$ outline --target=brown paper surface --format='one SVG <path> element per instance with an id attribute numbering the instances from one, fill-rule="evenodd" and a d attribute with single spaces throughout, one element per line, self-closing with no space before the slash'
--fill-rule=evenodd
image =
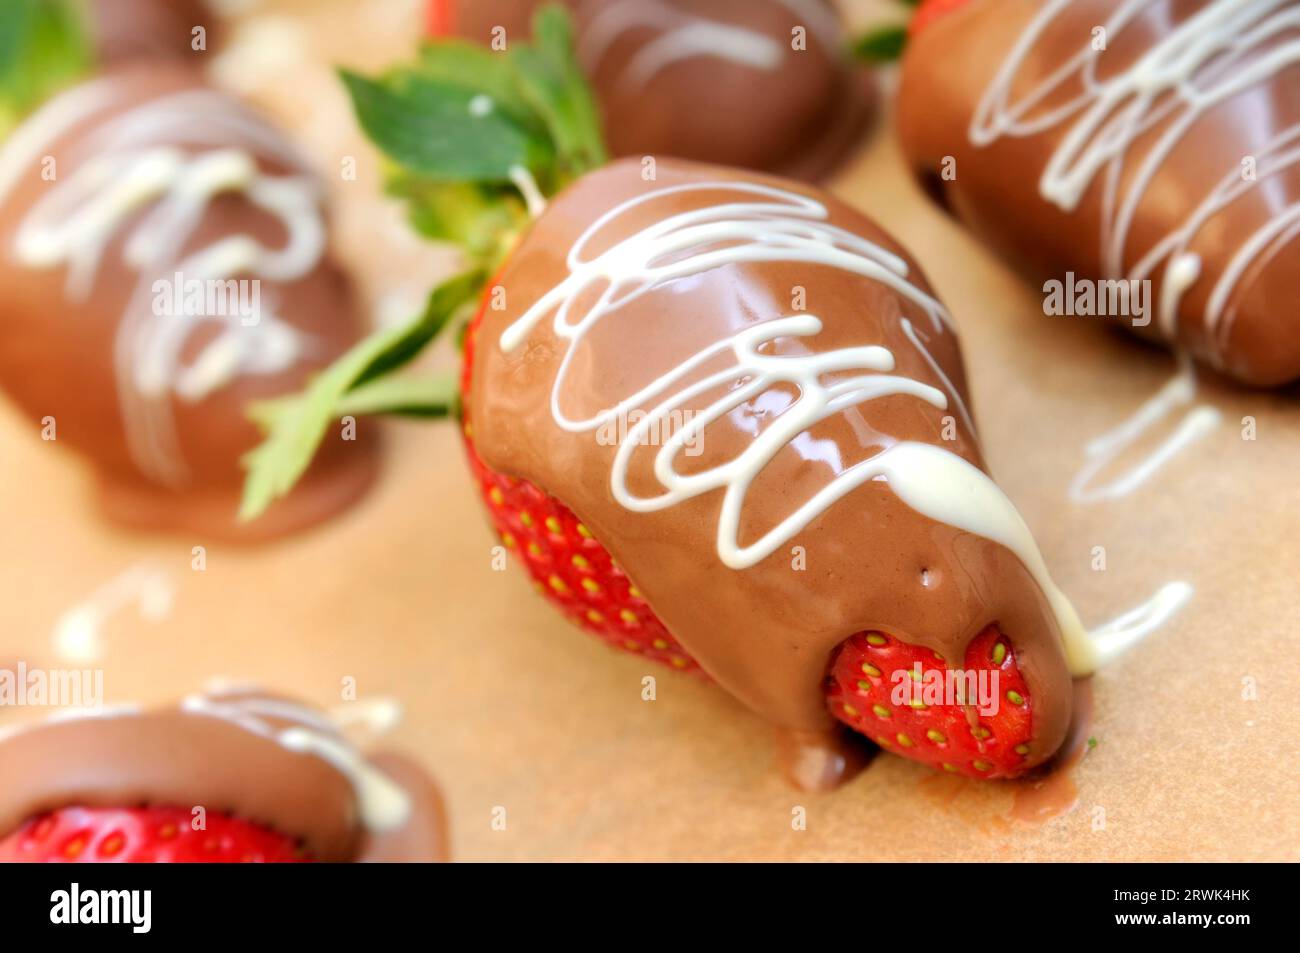
<path id="1" fill-rule="evenodd" d="M 1250 393 L 1200 374 L 1199 401 L 1220 409 L 1224 422 L 1127 498 L 1076 505 L 1066 495 L 1090 439 L 1118 425 L 1166 382 L 1176 369 L 1171 356 L 1085 319 L 1043 316 L 1041 298 L 924 199 L 905 173 L 887 120 L 831 187 L 893 232 L 918 258 L 960 325 L 978 422 L 991 468 L 1034 531 L 1057 580 L 1090 625 L 1109 619 L 1176 578 L 1195 585 L 1195 598 L 1172 623 L 1102 670 L 1095 679 L 1097 745 L 1063 783 L 1077 785 L 1077 806 L 1052 820 L 1025 824 L 1012 815 L 1030 803 L 1025 786 L 946 778 L 887 754 L 837 792 L 813 795 L 790 789 L 774 769 L 774 743 L 764 725 L 714 687 L 605 648 L 578 631 L 535 596 L 519 569 L 492 570 L 492 538 L 465 469 L 457 435 L 449 425 L 387 424 L 386 468 L 377 489 L 351 512 L 314 532 L 269 547 L 238 549 L 199 539 L 124 535 L 98 518 L 85 469 L 7 405 L 0 412 L 0 659 L 59 668 L 51 634 L 60 615 L 118 572 L 141 562 L 162 568 L 177 585 L 173 610 L 154 622 L 128 607 L 105 620 L 105 701 L 168 701 L 216 676 L 248 679 L 328 705 L 337 704 L 344 679 L 354 679 L 361 699 L 390 695 L 405 705 L 405 719 L 382 745 L 412 754 L 436 776 L 449 801 L 454 859 L 1236 860 L 1300 858 L 1296 702 L 1300 673 L 1292 654 L 1300 621 L 1300 391 Z M 231 41 L 246 59 L 224 69 L 250 96 L 288 121 L 334 180 L 336 247 L 350 261 L 374 310 L 407 308 L 451 265 L 448 253 L 412 241 L 377 192 L 376 158 L 354 131 L 326 64 L 340 61 L 371 68 L 402 54 L 417 32 L 415 2 L 267 3 L 243 19 Z M 1182 418 L 1181 410 L 1141 441 L 1111 476 L 1152 448 Z M 358 159 L 358 181 L 342 182 L 334 171 L 349 155 Z M 0 727 L 45 712 L 0 708 Z M 207 547 L 207 570 L 190 569 L 193 546 Z M 642 678 L 657 678 L 657 699 L 642 701 Z M 854 21 L 867 22 L 869 4 L 855 4 Z M 506 830 L 493 829 L 496 808 L 505 808 Z M 1256 440 L 1242 439 L 1247 416 L 1255 422 Z M 1105 570 L 1095 570 L 1096 546 L 1105 548 Z"/>

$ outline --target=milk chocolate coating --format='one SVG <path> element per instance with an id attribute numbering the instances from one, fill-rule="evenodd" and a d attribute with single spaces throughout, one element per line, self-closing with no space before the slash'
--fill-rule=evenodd
<path id="1" fill-rule="evenodd" d="M 488 309 L 476 337 L 466 414 L 481 458 L 493 469 L 531 482 L 569 507 L 609 550 L 672 633 L 713 678 L 738 699 L 781 729 L 834 737 L 822 689 L 832 652 L 846 637 L 874 629 L 940 652 L 952 668 L 962 667 L 967 642 L 994 621 L 1013 642 L 1035 704 L 1030 763 L 1040 763 L 1060 745 L 1070 716 L 1070 684 L 1057 623 L 1039 587 L 1016 556 L 1001 545 L 924 517 L 903 503 L 884 480 L 870 480 L 835 503 L 772 555 L 748 569 L 730 569 L 719 558 L 716 537 L 723 492 L 717 489 L 654 512 L 632 512 L 614 499 L 610 476 L 617 445 L 558 427 L 549 400 L 565 346 L 546 320 L 510 353 L 500 347 L 501 332 L 569 274 L 565 257 L 577 238 L 601 215 L 633 197 L 687 183 L 756 182 L 814 197 L 829 209 L 830 222 L 902 256 L 914 283 L 929 294 L 927 282 L 906 252 L 867 218 L 816 189 L 760 175 L 675 161 L 659 163 L 657 182 L 643 181 L 640 163 L 625 159 L 585 177 L 557 197 L 522 240 L 497 281 L 506 294 L 504 310 Z M 775 340 L 771 353 L 792 355 L 879 344 L 896 356 L 896 373 L 941 388 L 944 384 L 905 335 L 901 319 L 929 327 L 923 309 L 881 282 L 826 265 L 779 261 L 727 264 L 669 284 L 623 306 L 573 353 L 561 401 L 566 417 L 582 420 L 610 408 L 707 346 L 757 322 L 790 315 L 793 289 L 806 289 L 806 310 L 823 320 L 816 337 Z M 983 468 L 975 436 L 960 425 L 953 440 L 943 440 L 945 412 L 914 397 L 899 395 L 874 399 L 832 416 L 782 448 L 754 482 L 746 498 L 739 539 L 750 543 L 847 469 L 903 439 L 938 445 Z M 771 391 L 706 428 L 701 457 L 678 462 L 685 474 L 733 459 L 753 441 L 753 429 L 790 403 L 790 394 Z M 588 250 L 589 257 L 657 220 L 736 197 L 708 189 L 662 196 L 606 224 Z M 935 360 L 963 396 L 966 380 L 954 335 L 935 335 L 930 347 Z M 628 485 L 643 496 L 660 489 L 650 470 L 656 447 L 640 447 L 633 456 Z M 681 404 L 683 411 L 702 411 L 717 395 L 708 393 Z M 681 389 L 720 367 L 712 363 L 682 380 Z M 805 548 L 805 570 L 792 565 L 793 546 Z M 581 321 L 583 305 L 569 319 Z"/>
<path id="2" fill-rule="evenodd" d="M 376 442 L 369 427 L 358 426 L 357 441 L 327 439 L 303 486 L 258 521 L 244 526 L 235 521 L 243 473 L 239 459 L 263 439 L 247 414 L 250 402 L 300 391 L 309 377 L 340 355 L 365 332 L 347 278 L 326 254 L 297 280 L 276 281 L 249 274 L 234 277 L 260 279 L 263 308 L 308 335 L 309 345 L 293 364 L 274 373 L 240 374 L 199 400 L 166 397 L 185 475 L 168 485 L 143 470 L 130 448 L 115 360 L 118 332 L 144 274 L 125 260 L 126 247 L 136 225 L 160 204 L 156 200 L 137 210 L 108 236 L 89 296 L 80 301 L 69 295 L 67 265 L 33 266 L 17 256 L 17 232 L 37 202 L 95 158 L 86 141 L 122 113 L 182 92 L 205 89 L 195 72 L 179 66 L 137 65 L 110 73 L 99 81 L 114 95 L 112 101 L 38 150 L 0 206 L 0 385 L 38 434 L 46 416 L 55 418 L 57 439 L 50 447 L 70 446 L 88 458 L 101 480 L 104 501 L 115 518 L 146 529 L 192 530 L 232 539 L 258 538 L 303 528 L 354 501 L 369 485 L 374 475 Z M 175 249 L 175 261 L 228 237 L 246 235 L 274 250 L 286 242 L 285 226 L 238 191 L 227 191 L 210 201 L 185 245 Z M 188 156 L 220 149 L 239 149 L 254 157 L 260 170 L 271 175 L 307 174 L 304 168 L 291 168 L 257 141 L 233 141 L 215 147 L 181 146 Z M 189 363 L 217 333 L 212 321 L 190 332 L 180 359 Z M 282 136 L 232 100 L 227 103 L 272 142 Z M 172 145 L 166 123 L 148 133 L 150 146 Z M 52 158 L 58 177 L 51 182 L 43 172 Z M 162 268 L 159 278 L 172 279 L 173 272 Z M 82 87 L 61 95 L 81 95 Z"/>
<path id="3" fill-rule="evenodd" d="M 193 49 L 195 26 L 202 26 L 206 32 L 206 51 L 212 51 L 216 18 L 202 0 L 89 0 L 90 29 L 99 60 L 103 65 L 116 64 L 135 59 L 164 60 L 178 60 L 201 57 L 205 52 Z"/>
<path id="4" fill-rule="evenodd" d="M 1027 138 L 1005 135 L 983 148 L 973 145 L 968 132 L 981 99 L 1027 26 L 1044 5 L 1036 0 L 976 0 L 926 26 L 909 44 L 903 66 L 898 108 L 898 127 L 907 156 L 919 176 L 994 250 L 1035 281 L 1063 280 L 1069 270 L 1084 278 L 1124 277 L 1104 274 L 1101 258 L 1102 172 L 1074 211 L 1063 210 L 1043 199 L 1038 184 L 1050 158 L 1072 127 L 1068 120 Z M 1300 295 L 1300 241 L 1294 236 L 1246 273 L 1227 304 L 1234 319 L 1228 340 L 1217 347 L 1209 341 L 1204 314 L 1214 285 L 1248 237 L 1300 199 L 1300 167 L 1294 166 L 1261 180 L 1198 231 L 1189 250 L 1202 258 L 1202 275 L 1180 300 L 1174 344 L 1250 385 L 1275 386 L 1300 378 L 1300 327 L 1295 314 Z M 1300 68 L 1292 66 L 1212 107 L 1182 134 L 1173 152 L 1142 195 L 1124 255 L 1125 270 L 1189 218 L 1215 185 L 1276 133 L 1300 121 Z M 1112 0 L 1075 0 L 1035 45 L 1014 87 L 1018 98 L 1055 72 L 1084 45 L 1118 5 Z M 1204 3 L 1153 0 L 1123 29 L 1114 33 L 1099 61 L 1102 80 L 1127 69 L 1173 28 L 1206 7 Z M 1167 118 L 1135 142 L 1123 162 L 1123 176 L 1132 176 L 1170 123 Z M 1080 90 L 1074 87 L 1046 100 L 1030 115 L 1041 116 Z M 1161 266 L 1152 276 L 1152 302 L 1159 302 L 1166 274 Z M 955 159 L 955 178 L 947 182 L 938 175 L 946 156 Z M 1146 337 L 1159 337 L 1155 322 L 1136 331 Z"/>
<path id="5" fill-rule="evenodd" d="M 862 133 L 871 112 L 872 85 L 847 62 L 837 13 L 825 0 L 631 0 L 566 0 L 575 15 L 579 55 L 601 102 L 608 145 L 614 156 L 669 156 L 763 170 L 813 180 L 831 172 Z M 704 19 L 742 28 L 769 39 L 781 52 L 780 64 L 770 69 L 704 52 L 668 63 L 643 81 L 631 73 L 636 57 L 653 44 L 664 41 L 674 17 Z M 507 41 L 530 36 L 531 17 L 544 0 L 455 0 L 452 25 L 459 35 L 489 45 L 496 27 L 505 28 Z M 623 31 L 607 45 L 597 37 L 592 25 L 620 16 L 621 9 L 634 7 L 651 20 Z M 792 30 L 800 26 L 807 32 L 806 50 L 792 50 Z"/>
<path id="6" fill-rule="evenodd" d="M 317 755 L 293 752 L 277 742 L 224 719 L 174 708 L 51 721 L 0 738 L 0 839 L 34 816 L 66 806 L 118 808 L 140 805 L 195 808 L 240 818 L 301 840 L 313 859 L 325 862 L 446 860 L 446 833 L 441 799 L 431 781 L 413 763 L 388 755 L 376 757 L 375 764 L 409 793 L 413 811 L 400 830 L 372 834 L 362 828 L 354 786 L 344 774 Z M 275 731 L 296 723 L 266 716 L 265 721 Z"/>

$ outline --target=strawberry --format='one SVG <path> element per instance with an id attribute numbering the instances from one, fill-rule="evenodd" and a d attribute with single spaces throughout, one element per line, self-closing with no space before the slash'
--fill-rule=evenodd
<path id="1" fill-rule="evenodd" d="M 433 38 L 450 36 L 454 33 L 455 19 L 454 0 L 428 0 L 426 7 L 426 36 Z"/>
<path id="2" fill-rule="evenodd" d="M 468 411 L 463 409 L 462 428 L 470 469 L 487 505 L 489 516 L 504 545 L 520 558 L 538 590 L 574 622 L 615 647 L 640 654 L 673 667 L 703 674 L 700 668 L 664 626 L 636 588 L 606 550 L 572 512 L 532 484 L 497 473 L 484 464 L 475 450 Z M 462 393 L 467 398 L 477 329 L 486 310 L 486 302 L 468 330 L 465 341 Z"/>
<path id="3" fill-rule="evenodd" d="M 310 860 L 294 840 L 246 821 L 209 812 L 203 831 L 194 829 L 189 808 L 161 807 L 108 808 L 69 806 L 32 818 L 0 842 L 0 862 L 110 862 L 165 863 L 297 862 Z"/>
<path id="4" fill-rule="evenodd" d="M 916 680 L 916 665 L 921 669 L 920 687 L 945 672 L 946 666 L 939 654 L 878 632 L 857 633 L 841 644 L 831 664 L 826 697 L 829 712 L 835 717 L 888 750 L 947 771 L 982 778 L 1010 778 L 1025 772 L 1032 725 L 1031 697 L 1018 667 L 1014 645 L 992 624 L 968 643 L 963 668 L 968 673 L 997 672 L 997 680 L 987 680 L 997 693 L 997 713 L 981 716 L 976 704 L 926 705 L 919 696 L 902 705 L 893 701 L 894 688 L 903 676 Z"/>
<path id="5" fill-rule="evenodd" d="M 1025 772 L 1032 722 L 1029 690 L 1017 666 L 1014 646 L 991 625 L 967 645 L 965 671 L 998 671 L 999 710 L 996 715 L 980 718 L 974 706 L 945 705 L 923 708 L 895 705 L 890 698 L 893 672 L 920 663 L 924 672 L 946 667 L 936 653 L 876 632 L 859 632 L 841 643 L 832 660 L 826 686 L 827 707 L 833 716 L 889 751 L 944 770 L 985 779 L 1014 777 Z M 462 379 L 462 430 L 470 468 L 486 504 L 491 521 L 504 545 L 522 561 L 538 592 L 574 622 L 611 645 L 708 677 L 674 638 L 609 553 L 569 509 L 533 484 L 492 471 L 475 451 L 468 399 L 477 332 L 487 309 L 486 300 L 466 333 Z"/>
<path id="6" fill-rule="evenodd" d="M 915 36 L 932 23 L 949 13 L 968 4 L 971 0 L 922 0 L 916 11 L 911 18 L 908 28 L 909 35 Z"/>

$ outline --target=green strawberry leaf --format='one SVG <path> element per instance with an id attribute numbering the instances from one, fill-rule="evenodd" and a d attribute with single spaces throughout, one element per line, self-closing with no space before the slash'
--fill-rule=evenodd
<path id="1" fill-rule="evenodd" d="M 259 516 L 274 500 L 288 492 L 307 469 L 332 421 L 343 415 L 347 396 L 410 362 L 476 298 L 486 277 L 477 270 L 459 274 L 434 289 L 424 313 L 407 325 L 381 330 L 364 339 L 311 381 L 303 393 L 254 404 L 249 413 L 267 435 L 263 443 L 246 455 L 243 462 L 247 472 L 239 517 L 246 522 Z"/>
<path id="2" fill-rule="evenodd" d="M 0 136 L 4 136 L 26 115 L 44 100 L 62 88 L 72 84 L 89 72 L 93 64 L 92 48 L 83 17 L 84 11 L 76 0 L 1 0 L 0 5 Z"/>
<path id="3" fill-rule="evenodd" d="M 513 169 L 543 167 L 553 159 L 550 143 L 524 128 L 502 111 L 491 108 L 491 99 L 466 87 L 419 75 L 406 74 L 375 81 L 345 70 L 340 73 L 350 95 L 363 130 L 399 166 L 437 181 L 509 182 Z"/>
<path id="4" fill-rule="evenodd" d="M 370 79 L 346 70 L 340 72 L 362 127 L 388 159 L 386 190 L 406 202 L 409 219 L 420 235 L 460 245 L 473 267 L 435 289 L 424 315 L 405 327 L 380 332 L 363 341 L 311 381 L 304 393 L 254 405 L 249 413 L 266 435 L 265 441 L 244 458 L 247 474 L 240 518 L 253 519 L 301 478 L 334 419 L 344 415 L 391 413 L 428 417 L 446 416 L 456 409 L 456 385 L 450 377 L 390 377 L 453 323 L 504 259 L 531 217 L 518 182 L 529 176 L 546 197 L 607 160 L 598 109 L 574 52 L 572 22 L 563 7 L 551 4 L 537 13 L 532 42 L 514 42 L 508 51 L 491 52 L 456 41 L 429 43 L 414 62 Z"/>
<path id="5" fill-rule="evenodd" d="M 861 61 L 873 64 L 881 64 L 897 61 L 901 56 L 906 44 L 907 34 L 905 26 L 884 26 L 876 29 L 860 37 L 853 43 L 852 50 L 854 57 Z"/>

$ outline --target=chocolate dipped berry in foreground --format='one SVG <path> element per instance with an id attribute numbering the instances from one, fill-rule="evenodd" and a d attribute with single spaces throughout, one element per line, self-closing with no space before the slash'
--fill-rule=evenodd
<path id="1" fill-rule="evenodd" d="M 857 141 L 870 117 L 872 92 L 869 80 L 847 60 L 848 43 L 836 10 L 824 0 L 566 0 L 575 17 L 578 56 L 601 103 L 608 146 L 614 156 L 670 156 L 772 171 L 809 180 L 828 175 Z M 430 34 L 461 36 L 496 49 L 529 35 L 530 20 L 544 0 L 429 0 Z"/>
<path id="2" fill-rule="evenodd" d="M 426 862 L 446 860 L 445 820 L 440 794 L 423 772 L 406 759 L 392 755 L 365 757 L 348 742 L 325 712 L 276 697 L 240 688 L 190 696 L 174 707 L 149 710 L 122 708 L 64 717 L 0 733 L 0 861 L 130 862 L 369 861 Z"/>
<path id="3" fill-rule="evenodd" d="M 519 242 L 489 290 L 488 301 L 470 331 L 464 383 L 464 426 L 471 459 L 496 527 L 548 597 L 584 627 L 613 644 L 708 676 L 787 735 L 796 781 L 809 787 L 833 784 L 846 766 L 840 723 L 909 758 L 975 777 L 1013 777 L 1049 759 L 1061 744 L 1071 719 L 1071 675 L 1090 672 L 1094 656 L 1074 610 L 1053 584 L 1026 525 L 987 473 L 978 445 L 953 321 L 907 253 L 869 220 L 824 193 L 783 180 L 709 166 L 662 161 L 652 182 L 633 159 L 588 174 L 556 197 Z M 989 706 L 900 701 L 894 691 L 910 677 L 944 677 L 947 669 L 981 673 L 998 689 Z"/>
<path id="4" fill-rule="evenodd" d="M 1120 320 L 1251 385 L 1282 385 L 1300 377 L 1300 150 L 1300 47 L 1296 42 L 1300 5 L 1290 0 L 948 0 L 928 3 L 918 14 L 905 57 L 898 110 L 900 135 L 911 164 L 959 218 L 1035 280 L 1124 279 L 1151 283 L 1144 315 L 1124 308 Z"/>
<path id="5" fill-rule="evenodd" d="M 0 382 L 28 424 L 54 448 L 71 447 L 87 457 L 98 475 L 108 514 L 129 525 L 241 538 L 275 535 L 310 525 L 349 504 L 371 483 L 375 465 L 373 440 L 362 430 L 356 440 L 330 439 L 307 481 L 260 525 L 236 523 L 241 456 L 258 442 L 258 429 L 246 414 L 248 403 L 294 391 L 355 341 L 363 330 L 346 278 L 328 257 L 321 185 L 284 135 L 226 95 L 205 87 L 185 68 L 153 65 L 116 71 L 69 89 L 41 106 L 0 147 Z"/>

